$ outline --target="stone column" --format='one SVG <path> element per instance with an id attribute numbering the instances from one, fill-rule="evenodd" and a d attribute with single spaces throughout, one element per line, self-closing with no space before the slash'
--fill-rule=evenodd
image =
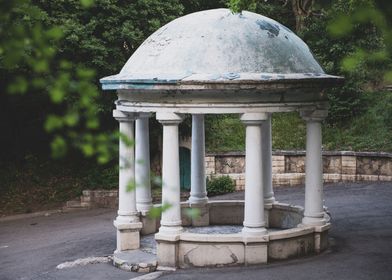
<path id="1" fill-rule="evenodd" d="M 149 211 L 152 206 L 151 188 L 150 177 L 150 160 L 149 137 L 149 120 L 150 114 L 140 114 L 138 119 L 136 121 L 136 131 L 135 150 L 136 164 L 135 168 L 136 194 L 137 210 L 143 214 Z"/>
<path id="2" fill-rule="evenodd" d="M 191 190 L 189 200 L 190 204 L 204 204 L 208 201 L 206 189 L 205 162 L 205 136 L 204 119 L 204 115 L 200 114 L 193 114 L 192 117 L 192 138 L 191 161 Z"/>
<path id="3" fill-rule="evenodd" d="M 261 134 L 262 162 L 263 185 L 264 193 L 264 204 L 271 204 L 275 202 L 275 200 L 272 183 L 272 154 L 271 119 L 271 114 L 269 114 L 268 119 L 262 122 Z"/>
<path id="4" fill-rule="evenodd" d="M 182 232 L 181 210 L 180 199 L 180 174 L 179 151 L 179 131 L 178 126 L 183 120 L 182 116 L 174 113 L 157 113 L 156 116 L 157 120 L 163 125 L 163 133 L 162 178 L 162 204 L 164 208 L 161 217 L 161 226 L 159 230 L 160 233 L 168 233 L 174 234 Z"/>
<path id="5" fill-rule="evenodd" d="M 262 154 L 261 127 L 262 121 L 268 120 L 268 114 L 264 113 L 246 113 L 241 116 L 242 121 L 246 127 L 246 142 L 245 177 L 245 204 L 243 228 L 242 232 L 247 235 L 262 235 L 267 233 L 265 228 L 264 207 L 263 185 L 262 164 Z"/>
<path id="6" fill-rule="evenodd" d="M 129 144 L 121 137 L 127 137 L 131 142 L 134 138 L 134 124 L 135 114 L 122 112 L 114 109 L 113 115 L 119 122 L 119 130 L 122 136 L 120 137 L 119 146 L 119 202 L 118 215 L 113 225 L 117 228 L 117 251 L 121 251 L 140 248 L 140 239 L 139 232 L 142 227 L 138 215 L 136 207 L 135 177 L 134 154 L 134 146 Z"/>
<path id="7" fill-rule="evenodd" d="M 325 224 L 323 204 L 323 177 L 322 154 L 322 145 L 321 122 L 327 115 L 327 110 L 318 110 L 316 111 L 302 111 L 301 116 L 306 122 L 307 131 L 306 136 L 306 160 L 305 165 L 306 169 L 305 182 L 305 204 L 304 217 L 302 221 L 303 225 L 320 226 Z"/>

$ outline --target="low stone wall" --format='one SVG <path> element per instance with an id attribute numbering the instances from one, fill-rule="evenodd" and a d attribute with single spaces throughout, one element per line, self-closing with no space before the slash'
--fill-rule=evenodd
<path id="1" fill-rule="evenodd" d="M 326 183 L 365 181 L 392 181 L 392 153 L 349 152 L 338 152 L 323 152 L 323 175 L 325 184 Z M 305 151 L 274 151 L 272 158 L 273 182 L 273 186 L 292 186 L 304 184 L 305 178 Z M 245 185 L 245 158 L 244 153 L 235 153 L 216 154 L 209 154 L 205 157 L 206 167 L 206 174 L 210 177 L 227 175 L 234 179 L 236 184 L 236 190 L 243 190 Z M 118 202 L 118 194 L 117 190 L 84 190 L 81 199 L 81 206 L 88 208 L 117 208 Z"/>
<path id="2" fill-rule="evenodd" d="M 118 190 L 84 190 L 81 197 L 80 198 L 81 202 L 81 206 L 88 208 L 109 208 L 116 209 L 118 206 Z"/>
<path id="3" fill-rule="evenodd" d="M 355 152 L 335 151 L 325 151 L 323 154 L 323 171 L 324 183 L 348 182 L 363 181 L 392 181 L 392 153 Z M 304 184 L 305 180 L 305 151 L 274 151 L 272 158 L 273 186 L 291 186 Z M 221 154 L 208 154 L 205 159 L 207 176 L 211 177 L 218 176 L 229 176 L 235 180 L 237 190 L 243 190 L 245 185 L 245 157 L 243 152 L 232 152 Z"/>

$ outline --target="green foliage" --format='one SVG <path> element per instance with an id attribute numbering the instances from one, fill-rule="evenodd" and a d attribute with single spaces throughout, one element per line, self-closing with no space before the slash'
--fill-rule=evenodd
<path id="1" fill-rule="evenodd" d="M 89 168 L 87 173 L 82 177 L 84 185 L 91 189 L 118 189 L 118 175 L 119 169 L 117 163 L 112 165 L 101 166 Z"/>
<path id="2" fill-rule="evenodd" d="M 244 151 L 245 150 L 245 128 L 238 115 L 224 115 L 220 116 L 206 116 L 206 151 L 213 152 Z M 291 113 L 285 113 L 273 114 L 272 121 L 272 141 L 273 149 L 304 149 L 305 147 L 306 126 L 304 121 L 300 118 L 298 113 L 295 112 Z"/>
<path id="3" fill-rule="evenodd" d="M 183 14 L 187 14 L 204 10 L 226 7 L 227 7 L 227 0 L 180 0 L 181 4 L 184 8 Z"/>
<path id="4" fill-rule="evenodd" d="M 154 219 L 159 218 L 161 216 L 162 212 L 166 211 L 167 209 L 171 208 L 171 204 L 164 203 L 163 205 L 156 206 L 152 207 L 148 213 L 149 218 Z"/>
<path id="5" fill-rule="evenodd" d="M 27 155 L 17 162 L 0 162 L 0 215 L 31 212 L 62 207 L 65 201 L 73 199 L 81 194 L 82 190 L 87 186 L 90 188 L 102 188 L 105 182 L 100 182 L 98 177 L 92 176 L 92 173 L 101 174 L 103 167 L 98 165 L 94 162 L 84 160 L 78 157 L 74 157 L 69 155 L 68 160 L 59 159 L 55 164 L 51 161 L 31 155 Z M 95 181 L 90 184 L 86 185 L 88 175 Z"/>
<path id="6" fill-rule="evenodd" d="M 235 13 L 240 13 L 244 10 L 249 11 L 253 11 L 256 9 L 257 1 L 255 0 L 230 0 L 228 3 L 229 8 Z"/>
<path id="7" fill-rule="evenodd" d="M 210 195 L 217 195 L 234 192 L 235 190 L 235 183 L 233 179 L 232 179 L 228 176 L 219 176 L 221 177 L 216 177 L 210 178 L 212 179 L 207 178 L 207 193 Z"/>
<path id="8" fill-rule="evenodd" d="M 330 102 L 330 107 L 329 111 L 328 122 L 331 126 L 344 125 L 350 123 L 353 118 L 360 115 L 366 108 L 366 104 L 363 99 L 363 93 L 366 89 L 379 87 L 383 80 L 383 75 L 387 66 L 384 59 L 387 57 L 380 29 L 376 28 L 373 22 L 353 22 L 353 18 L 346 15 L 355 15 L 360 13 L 372 6 L 372 0 L 354 0 L 348 1 L 342 0 L 335 1 L 328 9 L 324 9 L 320 16 L 308 18 L 302 36 L 323 66 L 326 72 L 336 75 L 343 75 L 346 79 L 345 83 L 342 88 L 331 90 L 327 92 Z M 339 36 L 345 33 L 345 36 Z"/>
<path id="9" fill-rule="evenodd" d="M 206 135 L 206 145 L 207 151 L 213 152 L 236 151 L 241 151 L 244 149 L 245 139 L 245 134 L 244 127 L 240 120 L 238 115 L 207 115 L 205 119 Z"/>
<path id="10" fill-rule="evenodd" d="M 16 1 L 1 1 L 0 22 L 0 65 L 1 103 L 8 103 L 6 111 L 1 112 L 6 116 L 22 103 L 26 105 L 29 99 L 33 99 L 37 106 L 26 106 L 25 113 L 36 119 L 35 126 L 43 126 L 45 131 L 54 134 L 51 145 L 53 156 L 61 156 L 68 150 L 76 148 L 89 157 L 96 156 L 100 163 L 109 162 L 115 154 L 119 133 L 110 132 L 116 122 L 101 122 L 102 113 L 109 115 L 115 96 L 111 94 L 101 94 L 98 88 L 98 78 L 118 72 L 129 57 L 144 39 L 163 24 L 181 15 L 184 7 L 176 0 L 163 1 L 159 0 L 118 1 L 98 0 L 94 1 L 76 0 L 66 1 L 18 0 Z M 3 140 L 10 149 L 7 154 L 14 152 L 12 136 Z M 23 139 L 32 135 L 24 136 L 25 129 L 15 132 Z M 24 95 L 19 98 L 8 99 L 6 93 L 16 95 Z M 37 146 L 48 146 L 47 141 L 36 141 Z M 42 135 L 44 130 L 38 129 L 35 135 Z M 19 152 L 24 145 L 14 145 Z M 14 116 L 18 122 L 20 114 Z M 18 129 L 15 125 L 11 129 Z"/>
<path id="11" fill-rule="evenodd" d="M 302 120 L 297 112 L 290 113 L 285 113 L 273 114 L 272 121 L 272 145 L 273 149 L 284 150 L 301 150 L 305 149 L 306 131 L 306 124 L 304 120 Z"/>
<path id="12" fill-rule="evenodd" d="M 364 94 L 364 102 L 367 104 L 366 109 L 360 116 L 352 120 L 350 124 L 343 127 L 324 126 L 323 136 L 324 148 L 328 150 L 343 150 L 366 151 L 392 151 L 392 92 L 368 92 Z"/>

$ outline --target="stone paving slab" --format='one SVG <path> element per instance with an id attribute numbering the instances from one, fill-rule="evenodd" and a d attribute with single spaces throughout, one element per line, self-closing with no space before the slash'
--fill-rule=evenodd
<path id="1" fill-rule="evenodd" d="M 113 253 L 113 262 L 115 266 L 121 269 L 129 271 L 138 272 L 152 272 L 156 270 L 157 264 L 157 259 L 156 255 L 149 253 L 143 251 L 138 249 L 139 250 L 133 250 L 118 252 Z"/>

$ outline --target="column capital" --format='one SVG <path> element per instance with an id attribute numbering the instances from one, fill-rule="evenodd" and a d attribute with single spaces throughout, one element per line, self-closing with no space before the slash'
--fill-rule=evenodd
<path id="1" fill-rule="evenodd" d="M 156 118 L 161 124 L 168 125 L 177 125 L 181 123 L 183 121 L 184 117 L 182 114 L 173 113 L 161 112 L 157 112 L 156 114 Z"/>
<path id="2" fill-rule="evenodd" d="M 264 121 L 268 120 L 271 114 L 269 113 L 263 112 L 259 112 L 261 113 L 246 113 L 242 114 L 240 118 L 243 123 L 247 125 L 258 125 L 262 123 L 262 121 Z"/>
<path id="3" fill-rule="evenodd" d="M 122 122 L 130 122 L 135 120 L 138 116 L 138 114 L 136 113 L 130 112 L 126 112 L 118 110 L 114 109 L 116 110 L 113 110 L 113 116 L 117 121 Z"/>
<path id="4" fill-rule="evenodd" d="M 306 121 L 313 121 L 320 122 L 324 120 L 327 116 L 328 114 L 328 110 L 322 109 L 324 110 L 314 110 L 310 111 L 308 110 L 304 110 L 300 111 L 300 117 Z"/>
<path id="5" fill-rule="evenodd" d="M 145 112 L 139 112 L 138 114 L 137 112 L 137 117 L 138 119 L 145 118 L 149 118 L 154 114 Z"/>

